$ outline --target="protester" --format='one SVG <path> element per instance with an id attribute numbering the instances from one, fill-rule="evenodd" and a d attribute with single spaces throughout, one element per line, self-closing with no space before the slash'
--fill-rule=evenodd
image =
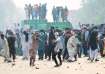
<path id="1" fill-rule="evenodd" d="M 105 55 L 105 38 L 104 36 L 103 43 L 103 47 L 101 56 L 104 57 Z"/>
<path id="2" fill-rule="evenodd" d="M 28 60 L 29 58 L 29 44 L 30 42 L 29 41 L 30 37 L 28 31 L 24 31 L 22 35 L 22 39 L 21 37 L 22 41 L 21 39 L 22 46 L 23 56 L 23 60 Z"/>
<path id="3" fill-rule="evenodd" d="M 93 60 L 98 61 L 97 59 L 98 53 L 98 35 L 97 28 L 95 27 L 92 32 L 90 36 L 89 44 L 90 48 L 90 56 L 91 62 L 95 61 Z"/>
<path id="4" fill-rule="evenodd" d="M 68 40 L 70 36 L 70 30 L 68 29 L 66 29 L 64 35 L 64 46 L 63 57 L 63 61 L 68 59 L 69 55 L 68 56 L 67 44 Z"/>
<path id="5" fill-rule="evenodd" d="M 81 58 L 82 56 L 83 51 L 82 48 L 82 41 L 81 36 L 81 32 L 80 30 L 77 34 L 77 37 L 80 42 L 81 43 L 77 45 L 77 49 L 78 57 Z"/>
<path id="6" fill-rule="evenodd" d="M 28 20 L 30 19 L 29 9 L 27 4 L 26 3 L 24 8 L 25 12 L 27 21 Z"/>
<path id="7" fill-rule="evenodd" d="M 30 60 L 30 66 L 34 66 L 34 64 L 36 57 L 38 46 L 39 41 L 38 38 L 38 33 L 36 33 L 32 35 L 32 41 L 30 45 L 31 46 L 29 50 Z"/>
<path id="8" fill-rule="evenodd" d="M 4 58 L 4 62 L 10 62 L 9 52 L 9 48 L 7 40 L 4 35 L 5 34 L 1 34 L 0 36 L 0 40 L 2 43 L 2 48 L 0 52 L 0 53 Z"/>
<path id="9" fill-rule="evenodd" d="M 85 55 L 87 57 L 88 56 L 89 46 L 88 47 L 89 39 L 89 32 L 87 28 L 85 26 L 82 30 L 82 35 L 81 33 L 82 37 L 82 45 L 84 57 Z"/>
<path id="10" fill-rule="evenodd" d="M 79 41 L 76 37 L 76 35 L 74 31 L 71 31 L 71 36 L 68 41 L 67 46 L 68 51 L 69 55 L 68 61 L 70 62 L 77 61 L 77 44 L 79 44 Z"/>
<path id="11" fill-rule="evenodd" d="M 105 36 L 105 34 L 101 34 L 99 41 L 99 44 L 101 57 L 104 57 L 105 55 L 105 53 L 103 53 L 104 49 L 105 38 L 104 40 Z"/>
<path id="12" fill-rule="evenodd" d="M 56 65 L 54 66 L 57 67 L 59 66 L 62 65 L 62 61 L 61 56 L 63 48 L 63 44 L 61 39 L 61 35 L 57 32 L 55 34 L 56 38 L 55 42 L 56 44 L 54 49 L 54 53 L 53 53 L 52 57 Z M 58 65 L 58 63 L 57 59 L 58 57 L 60 63 Z M 57 58 L 55 57 L 57 56 Z"/>
<path id="13" fill-rule="evenodd" d="M 49 56 L 48 54 L 49 59 L 47 60 L 51 60 L 51 54 L 52 56 L 53 58 L 54 49 L 55 45 L 55 41 L 56 39 L 54 33 L 55 33 L 54 30 L 55 32 L 54 27 L 51 27 L 49 34 L 49 48 L 48 52 Z"/>
<path id="14" fill-rule="evenodd" d="M 0 37 L 0 52 L 2 48 L 2 42 Z M 0 32 L 0 36 L 2 34 L 1 30 Z"/>
<path id="15" fill-rule="evenodd" d="M 10 59 L 12 57 L 13 62 L 13 66 L 15 63 L 16 55 L 15 42 L 16 39 L 15 36 L 11 30 L 10 29 L 10 33 L 9 31 L 10 35 L 9 33 L 7 39 L 9 47 Z"/>
<path id="16" fill-rule="evenodd" d="M 33 5 L 29 4 L 28 9 L 29 19 L 33 18 L 32 17 L 32 6 Z"/>
<path id="17" fill-rule="evenodd" d="M 38 52 L 39 60 L 43 60 L 44 55 L 45 51 L 45 45 L 47 37 L 46 32 L 45 34 L 44 30 L 40 30 L 39 41 L 39 45 Z"/>

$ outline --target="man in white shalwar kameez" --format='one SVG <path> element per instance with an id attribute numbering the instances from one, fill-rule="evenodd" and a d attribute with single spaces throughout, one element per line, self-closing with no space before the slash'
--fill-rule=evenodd
<path id="1" fill-rule="evenodd" d="M 77 61 L 77 44 L 80 43 L 78 39 L 77 40 L 76 35 L 72 30 L 71 32 L 72 36 L 70 37 L 67 44 L 67 48 L 69 55 L 68 61 L 73 62 L 75 58 L 75 61 Z"/>
<path id="2" fill-rule="evenodd" d="M 6 61 L 9 62 L 10 60 L 9 53 L 9 49 L 7 40 L 2 33 L 0 36 L 0 40 L 2 44 L 2 48 L 0 52 L 0 56 L 1 54 L 4 58 L 5 63 Z"/>
<path id="3" fill-rule="evenodd" d="M 28 33 L 28 40 L 27 42 L 24 34 L 22 34 L 21 38 L 22 48 L 23 56 L 23 60 L 28 60 L 29 58 L 29 54 L 30 42 L 30 35 Z"/>

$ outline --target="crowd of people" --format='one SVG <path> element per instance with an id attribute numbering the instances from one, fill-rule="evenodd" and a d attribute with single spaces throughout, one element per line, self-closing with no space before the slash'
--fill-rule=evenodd
<path id="1" fill-rule="evenodd" d="M 38 4 L 40 5 L 36 4 L 33 6 L 31 4 L 27 5 L 29 4 L 25 4 L 24 11 L 25 9 L 26 19 L 28 20 L 33 19 L 37 19 L 38 20 L 39 19 L 46 20 L 46 15 L 47 11 L 46 6 L 48 4 Z"/>
<path id="2" fill-rule="evenodd" d="M 40 5 L 36 4 L 32 6 L 31 4 L 27 5 L 29 4 L 25 4 L 24 11 L 25 9 L 26 19 L 28 20 L 32 19 L 39 20 L 46 20 L 47 10 L 47 4 L 46 3 L 44 4 L 38 4 Z M 61 21 L 65 22 L 63 21 L 69 21 L 67 20 L 68 16 L 68 12 L 69 12 L 67 7 L 64 8 L 59 6 L 57 7 L 54 6 L 52 10 L 53 21 L 56 22 L 63 22 Z"/>
<path id="3" fill-rule="evenodd" d="M 63 8 L 64 7 L 56 7 L 54 6 L 52 10 L 53 21 L 56 22 L 60 22 L 64 21 L 62 22 L 66 21 L 67 23 L 68 19 L 67 20 L 68 16 L 69 11 L 67 7 Z"/>
<path id="4" fill-rule="evenodd" d="M 62 31 L 63 30 L 56 29 L 53 27 L 50 28 L 52 29 L 45 31 L 43 30 L 37 31 L 29 29 L 19 30 L 15 32 L 15 33 L 10 30 L 8 30 L 7 29 L 6 34 L 2 34 L 4 33 L 0 32 L 0 55 L 4 57 L 4 62 L 13 62 L 13 66 L 15 63 L 17 52 L 15 51 L 20 50 L 22 51 L 22 55 L 20 56 L 23 56 L 22 60 L 27 60 L 31 61 L 29 63 L 30 66 L 34 66 L 35 64 L 36 57 L 38 54 L 38 58 L 39 60 L 43 60 L 45 59 L 50 60 L 48 61 L 54 60 L 55 64 L 55 67 L 57 67 L 61 66 L 64 61 L 71 62 L 79 61 L 78 60 L 78 58 L 87 57 L 90 62 L 99 61 L 98 54 L 99 56 L 99 52 L 103 58 L 105 55 L 105 29 L 102 30 L 104 31 L 100 31 L 100 28 L 95 26 L 95 27 L 88 28 L 86 27 L 81 28 L 81 30 L 77 30 L 66 28 L 66 29 Z M 104 26 L 103 24 L 102 26 Z"/>

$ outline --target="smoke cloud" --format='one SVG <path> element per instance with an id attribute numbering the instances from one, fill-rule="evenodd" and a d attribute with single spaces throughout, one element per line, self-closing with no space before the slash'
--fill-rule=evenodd
<path id="1" fill-rule="evenodd" d="M 22 19 L 19 18 L 22 17 L 21 14 L 21 9 L 18 9 L 13 2 L 13 0 L 0 0 L 0 30 L 2 30 L 8 26 L 14 23 L 18 23 L 16 22 Z"/>

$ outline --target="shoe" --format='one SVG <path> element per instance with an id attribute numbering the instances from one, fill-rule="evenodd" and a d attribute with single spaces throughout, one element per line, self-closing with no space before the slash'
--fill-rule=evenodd
<path id="1" fill-rule="evenodd" d="M 43 58 L 40 59 L 43 60 Z"/>
<path id="2" fill-rule="evenodd" d="M 75 61 L 69 60 L 67 61 L 69 62 L 73 62 Z"/>
<path id="3" fill-rule="evenodd" d="M 73 61 L 78 61 L 76 59 Z"/>
<path id="4" fill-rule="evenodd" d="M 63 63 L 58 64 L 61 66 L 62 64 Z"/>
<path id="5" fill-rule="evenodd" d="M 28 60 L 27 56 L 25 59 L 26 60 Z"/>
<path id="6" fill-rule="evenodd" d="M 100 60 L 96 59 L 95 59 L 96 62 Z"/>
<path id="7" fill-rule="evenodd" d="M 35 64 L 32 64 L 32 66 L 35 66 Z"/>
<path id="8" fill-rule="evenodd" d="M 25 60 L 25 57 L 23 57 L 22 60 Z"/>
<path id="9" fill-rule="evenodd" d="M 38 58 L 38 60 L 41 60 L 41 58 Z"/>
<path id="10" fill-rule="evenodd" d="M 13 61 L 9 60 L 8 59 L 7 63 L 11 63 Z"/>
<path id="11" fill-rule="evenodd" d="M 93 59 L 89 60 L 92 62 L 95 60 Z"/>
<path id="12" fill-rule="evenodd" d="M 12 66 L 15 66 L 15 63 L 13 61 Z"/>
<path id="13" fill-rule="evenodd" d="M 51 59 L 48 59 L 48 61 L 51 61 Z"/>
<path id="14" fill-rule="evenodd" d="M 77 61 L 77 57 L 76 59 L 73 61 Z"/>
<path id="15" fill-rule="evenodd" d="M 54 67 L 59 67 L 59 65 L 55 65 Z"/>
<path id="16" fill-rule="evenodd" d="M 40 68 L 36 67 L 34 68 L 38 69 Z"/>
<path id="17" fill-rule="evenodd" d="M 87 60 L 91 60 L 89 57 Z"/>

